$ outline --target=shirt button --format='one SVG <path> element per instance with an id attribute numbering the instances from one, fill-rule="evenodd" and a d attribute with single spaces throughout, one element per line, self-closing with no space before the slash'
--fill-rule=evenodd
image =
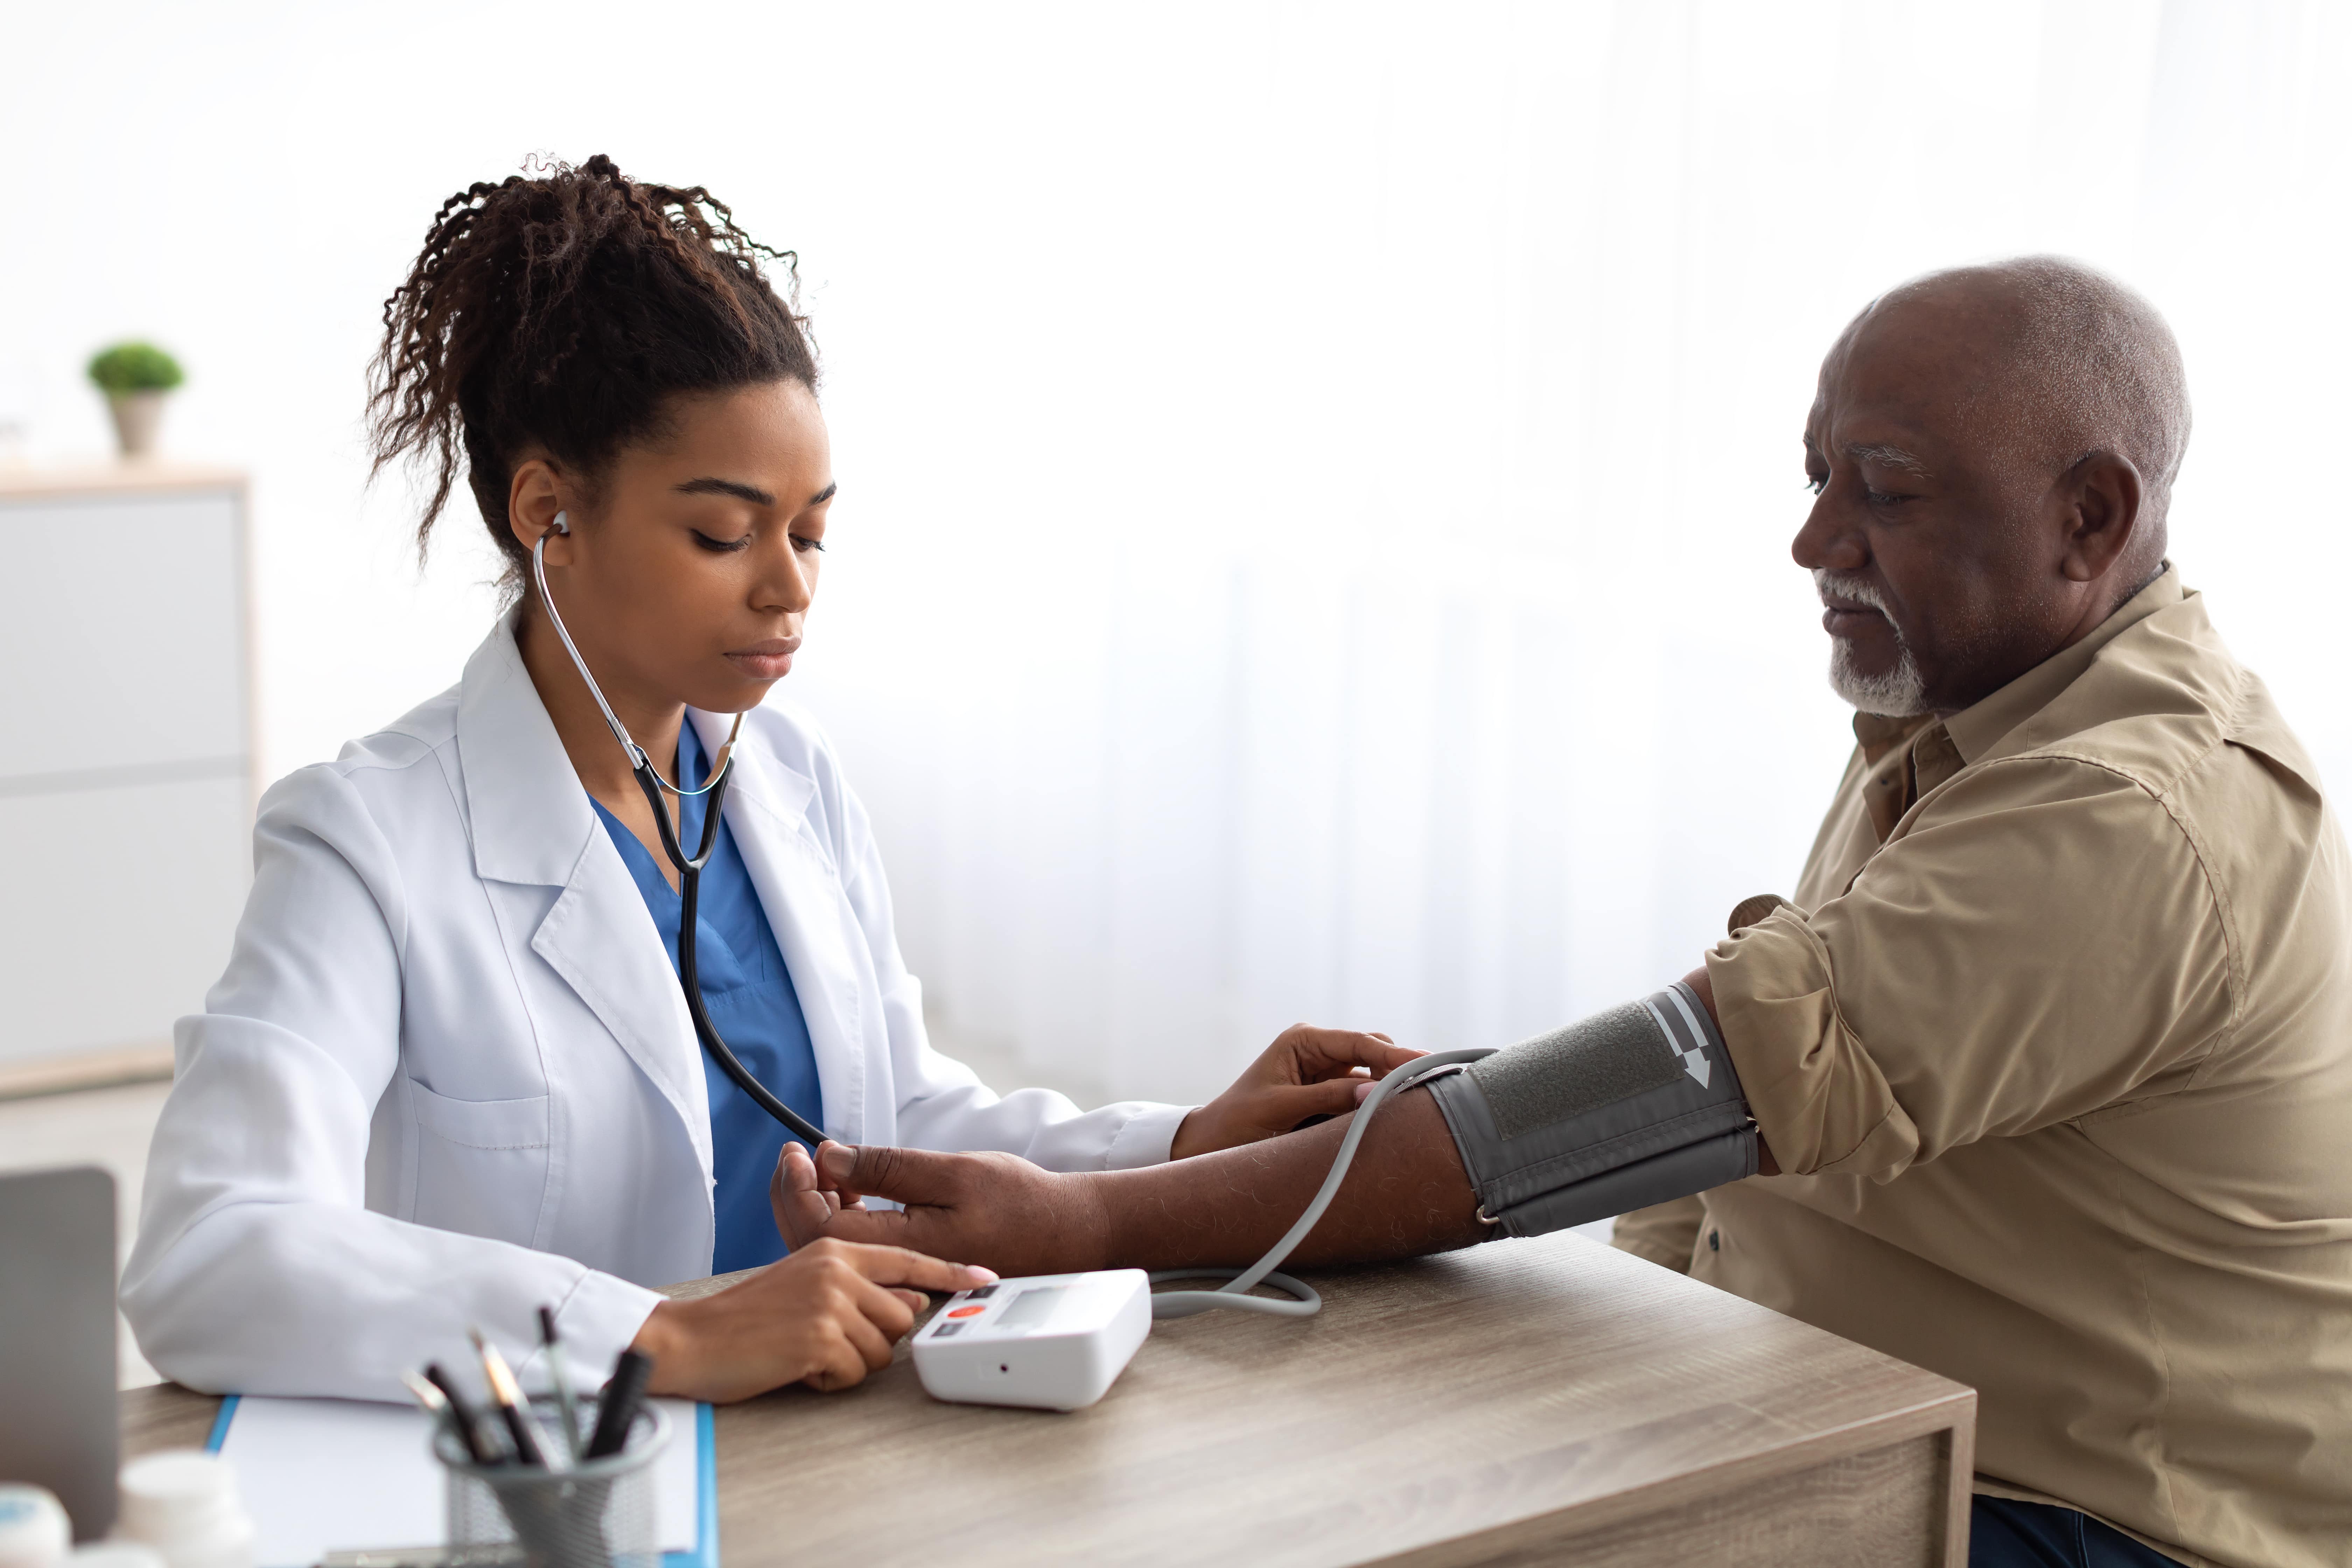
<path id="1" fill-rule="evenodd" d="M 1719 1233 L 1716 1230 L 1711 1229 L 1708 1234 L 1707 1240 L 1709 1250 L 1720 1252 Z"/>

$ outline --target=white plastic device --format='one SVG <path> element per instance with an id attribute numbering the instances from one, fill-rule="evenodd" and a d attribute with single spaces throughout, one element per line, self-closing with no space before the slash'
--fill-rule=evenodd
<path id="1" fill-rule="evenodd" d="M 1138 1268 L 1009 1279 L 953 1295 L 912 1342 L 913 1358 L 923 1386 L 935 1399 L 1067 1411 L 1088 1406 L 1101 1398 L 1150 1331 L 1152 1310 L 1149 1276 Z"/>

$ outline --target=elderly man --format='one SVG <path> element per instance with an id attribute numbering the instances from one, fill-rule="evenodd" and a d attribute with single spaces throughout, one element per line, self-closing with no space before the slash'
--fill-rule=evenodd
<path id="1" fill-rule="evenodd" d="M 1622 1244 L 1656 1261 L 1979 1389 L 1975 1563 L 2323 1564 L 2352 1559 L 2352 869 L 2314 770 L 2258 679 L 2233 660 L 2166 556 L 2166 509 L 2190 423 L 2177 347 L 2147 304 L 2087 268 L 2037 258 L 1930 275 L 1874 301 L 1824 360 L 1803 446 L 1816 501 L 1793 546 L 1826 605 L 1832 685 L 1856 706 L 1859 743 L 1792 900 L 1750 899 L 1701 967 L 1673 986 L 1401 1095 L 1369 1128 L 1361 1163 L 1298 1260 L 1395 1258 L 1662 1203 L 1622 1221 Z M 1006 1158 L 835 1148 L 780 1166 L 775 1205 L 786 1233 L 888 1241 L 1019 1271 L 1247 1263 L 1276 1238 L 1323 1177 L 1341 1131 L 1328 1123 L 1228 1152 L 1132 1173 L 1052 1175 Z M 835 1207 L 856 1191 L 904 1201 L 903 1214 Z"/>

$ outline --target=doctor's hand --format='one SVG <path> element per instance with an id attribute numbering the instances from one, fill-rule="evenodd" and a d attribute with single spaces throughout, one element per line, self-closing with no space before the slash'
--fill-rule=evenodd
<path id="1" fill-rule="evenodd" d="M 738 1284 L 698 1300 L 664 1301 L 649 1315 L 631 1347 L 655 1358 L 649 1392 L 721 1403 L 747 1398 L 794 1382 L 826 1392 L 852 1386 L 891 1363 L 893 1344 L 908 1332 L 929 1291 L 954 1291 L 992 1282 L 995 1274 L 894 1247 L 818 1238 Z"/>
<path id="2" fill-rule="evenodd" d="M 1107 1245 L 1102 1201 L 1088 1176 L 1050 1173 L 1019 1157 L 1001 1152 L 944 1153 L 876 1146 L 849 1146 L 827 1142 L 814 1158 L 797 1142 L 787 1142 L 772 1185 L 772 1204 L 781 1233 L 794 1248 L 826 1238 L 929 1251 L 931 1239 L 961 1257 L 986 1257 L 997 1272 L 1013 1275 L 1072 1271 L 1101 1267 Z M 867 1191 L 904 1205 L 901 1210 L 867 1210 L 858 1197 Z"/>
<path id="3" fill-rule="evenodd" d="M 1181 1159 L 1278 1136 L 1313 1119 L 1346 1114 L 1369 1094 L 1377 1078 L 1425 1053 L 1397 1046 L 1385 1036 L 1297 1025 L 1286 1030 L 1223 1095 L 1189 1113 L 1175 1133 L 1170 1158 Z"/>

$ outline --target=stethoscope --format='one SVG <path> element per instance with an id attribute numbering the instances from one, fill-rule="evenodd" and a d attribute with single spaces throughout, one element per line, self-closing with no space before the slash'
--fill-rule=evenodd
<path id="1" fill-rule="evenodd" d="M 541 533 L 532 549 L 532 569 L 541 604 L 617 742 L 629 758 L 637 784 L 651 805 L 665 854 L 679 876 L 681 905 L 677 954 L 680 983 L 699 1043 L 727 1075 L 761 1109 L 813 1148 L 824 1141 L 825 1133 L 777 1099 L 746 1068 L 718 1033 L 708 1016 L 698 984 L 696 931 L 699 875 L 714 851 L 733 761 L 733 749 L 743 718 L 739 711 L 709 778 L 698 789 L 686 790 L 662 778 L 646 752 L 636 743 L 611 709 L 552 602 L 543 568 L 543 549 L 550 533 L 569 535 L 568 513 L 558 511 L 548 532 Z M 680 797 L 708 796 L 698 849 L 691 858 L 683 854 L 663 792 Z"/>

